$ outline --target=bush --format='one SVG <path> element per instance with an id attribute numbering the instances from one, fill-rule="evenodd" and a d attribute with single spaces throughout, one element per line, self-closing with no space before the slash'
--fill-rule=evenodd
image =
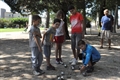
<path id="1" fill-rule="evenodd" d="M 16 28 L 16 25 L 20 25 L 18 27 L 20 28 L 25 27 L 26 23 L 27 21 L 28 23 L 28 19 L 26 18 L 14 18 L 6 19 L 2 18 L 1 20 L 0 18 L 0 28 L 5 28 L 3 27 L 12 28 Z"/>
<path id="2" fill-rule="evenodd" d="M 25 27 L 26 23 L 27 21 L 28 23 L 28 19 L 26 18 L 12 18 L 10 19 L 11 23 L 11 26 L 14 28 L 16 28 L 16 25 L 19 25 L 19 28 Z"/>
<path id="3" fill-rule="evenodd" d="M 0 20 L 0 28 L 3 28 L 8 26 L 10 22 L 9 20 L 2 18 Z"/>

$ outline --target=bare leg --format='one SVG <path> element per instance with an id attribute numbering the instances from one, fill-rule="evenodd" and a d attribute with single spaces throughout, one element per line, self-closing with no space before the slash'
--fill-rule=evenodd
<path id="1" fill-rule="evenodd" d="M 109 48 L 111 48 L 111 39 L 108 39 Z"/>
<path id="2" fill-rule="evenodd" d="M 48 66 L 52 65 L 50 63 L 50 57 L 46 57 L 47 66 Z"/>
<path id="3" fill-rule="evenodd" d="M 101 47 L 103 47 L 103 37 L 101 40 Z"/>
<path id="4" fill-rule="evenodd" d="M 78 54 L 80 53 L 80 49 L 77 49 L 76 57 L 76 61 L 78 58 Z"/>
<path id="5" fill-rule="evenodd" d="M 88 66 L 92 66 L 91 62 L 89 60 Z"/>
<path id="6" fill-rule="evenodd" d="M 62 50 L 61 51 L 62 47 L 62 44 L 60 42 L 59 47 L 59 58 L 61 58 Z"/>
<path id="7" fill-rule="evenodd" d="M 76 50 L 74 49 L 72 49 L 73 55 L 75 59 L 76 57 Z"/>
<path id="8" fill-rule="evenodd" d="M 59 48 L 57 42 L 56 44 L 55 52 L 56 56 L 56 60 L 58 58 L 58 54 Z"/>

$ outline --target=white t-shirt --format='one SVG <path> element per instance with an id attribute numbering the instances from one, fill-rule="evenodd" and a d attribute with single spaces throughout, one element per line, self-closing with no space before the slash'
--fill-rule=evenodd
<path id="1" fill-rule="evenodd" d="M 64 35 L 63 29 L 64 21 L 62 19 L 59 27 L 59 28 L 56 29 L 56 33 L 55 36 L 59 36 Z"/>

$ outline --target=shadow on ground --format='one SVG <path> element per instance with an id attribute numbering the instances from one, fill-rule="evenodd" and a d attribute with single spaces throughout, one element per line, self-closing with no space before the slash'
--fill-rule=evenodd
<path id="1" fill-rule="evenodd" d="M 0 42 L 0 80 L 56 80 L 57 75 L 60 75 L 61 71 L 65 72 L 65 76 L 64 74 L 65 80 L 99 80 L 103 79 L 114 80 L 119 80 L 120 72 L 120 60 L 119 62 L 120 54 L 120 46 L 119 48 L 120 40 L 119 35 L 114 35 L 114 37 L 112 41 L 115 41 L 113 42 L 112 43 L 112 50 L 108 50 L 106 41 L 107 42 L 106 40 L 104 45 L 105 45 L 103 49 L 99 49 L 99 42 L 100 38 L 96 35 L 86 35 L 85 40 L 89 43 L 96 47 L 100 52 L 102 57 L 100 61 L 95 65 L 95 70 L 90 76 L 84 77 L 79 73 L 78 67 L 81 63 L 81 61 L 79 61 L 79 65 L 76 66 L 76 70 L 72 71 L 69 63 L 68 63 L 72 58 L 72 52 L 70 46 L 70 40 L 67 40 L 63 45 L 63 53 L 62 58 L 65 63 L 68 67 L 66 68 L 65 69 L 64 65 L 58 64 L 60 65 L 55 64 L 55 51 L 54 53 L 55 48 L 53 47 L 52 49 L 51 62 L 56 68 L 56 70 L 54 71 L 47 71 L 46 68 L 46 64 L 45 59 L 44 57 L 43 63 L 41 67 L 41 69 L 45 70 L 46 73 L 44 75 L 38 76 L 34 76 L 32 73 L 30 57 L 31 56 L 29 46 L 28 39 L 1 39 Z"/>

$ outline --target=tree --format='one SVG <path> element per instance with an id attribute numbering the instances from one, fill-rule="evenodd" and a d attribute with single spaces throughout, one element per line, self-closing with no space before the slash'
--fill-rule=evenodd
<path id="1" fill-rule="evenodd" d="M 49 20 L 49 13 L 52 11 L 56 13 L 57 11 L 61 9 L 61 11 L 62 9 L 67 17 L 68 14 L 68 6 L 73 5 L 79 10 L 77 11 L 82 11 L 84 16 L 84 19 L 86 19 L 86 14 L 88 14 L 92 16 L 94 18 L 96 18 L 96 14 L 97 12 L 101 13 L 103 8 L 110 8 L 108 9 L 113 10 L 115 9 L 115 5 L 117 4 L 112 4 L 116 1 L 119 2 L 118 6 L 120 3 L 120 1 L 118 0 L 34 0 L 36 1 L 30 0 L 4 0 L 11 8 L 11 10 L 14 14 L 14 12 L 18 12 L 22 14 L 22 15 L 35 14 L 40 14 L 44 11 L 47 11 L 48 12 L 47 23 L 46 25 L 48 26 Z M 67 18 L 66 16 L 65 19 L 65 26 L 66 38 L 68 39 L 70 38 L 69 35 L 67 24 Z M 86 12 L 86 9 L 91 9 L 91 12 Z M 85 25 L 86 23 L 85 21 L 84 23 L 84 32 L 86 29 Z M 105 2 L 105 5 L 102 4 Z M 101 18 L 100 16 L 99 20 Z"/>

